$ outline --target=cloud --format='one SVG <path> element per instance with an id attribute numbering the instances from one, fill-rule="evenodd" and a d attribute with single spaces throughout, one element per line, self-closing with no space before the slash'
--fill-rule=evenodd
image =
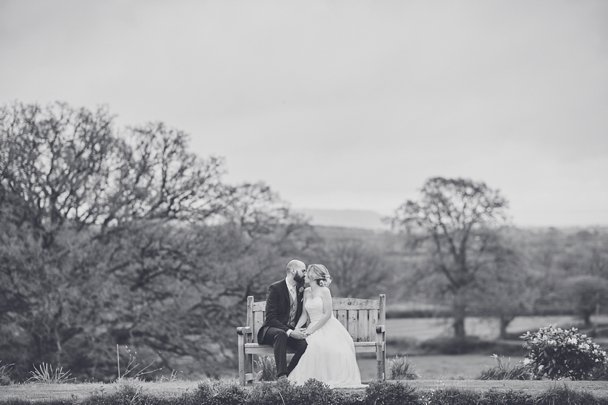
<path id="1" fill-rule="evenodd" d="M 502 189 L 512 202 L 513 217 L 520 223 L 608 222 L 605 175 L 608 170 L 608 76 L 607 27 L 608 5 L 605 1 L 415 2 L 389 1 L 312 1 L 305 4 L 274 1 L 182 1 L 174 3 L 155 1 L 57 1 L 49 2 L 3 1 L 0 10 L 0 102 L 63 100 L 78 105 L 108 104 L 122 125 L 159 119 L 191 133 L 193 149 L 202 155 L 215 154 L 227 157 L 230 180 L 265 180 L 286 199 L 299 206 L 370 209 L 386 213 L 406 198 L 412 198 L 427 177 L 436 175 L 472 177 Z"/>

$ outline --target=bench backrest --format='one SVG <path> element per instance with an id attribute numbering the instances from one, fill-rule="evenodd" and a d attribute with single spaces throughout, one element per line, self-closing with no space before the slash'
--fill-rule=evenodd
<path id="1" fill-rule="evenodd" d="M 355 342 L 368 341 L 375 341 L 376 337 L 376 325 L 385 325 L 385 313 L 386 299 L 384 294 L 380 294 L 378 299 L 337 298 L 333 298 L 332 305 L 334 315 L 346 328 Z M 257 342 L 257 332 L 264 322 L 266 301 L 261 301 L 255 302 L 253 296 L 248 296 L 247 301 L 247 326 L 252 327 L 254 342 Z"/>

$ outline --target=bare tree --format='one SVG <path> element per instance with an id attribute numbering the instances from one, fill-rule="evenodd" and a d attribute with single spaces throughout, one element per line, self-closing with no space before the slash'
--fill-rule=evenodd
<path id="1" fill-rule="evenodd" d="M 421 190 L 421 198 L 417 201 L 408 200 L 396 210 L 392 223 L 394 228 L 404 230 L 410 235 L 409 239 L 416 242 L 415 246 L 427 246 L 429 254 L 428 270 L 443 275 L 450 296 L 454 319 L 453 327 L 455 338 L 465 338 L 465 320 L 468 304 L 468 296 L 480 272 L 486 270 L 493 258 L 488 253 L 488 248 L 494 241 L 494 226 L 504 220 L 507 201 L 498 191 L 489 187 L 484 183 L 460 178 L 454 179 L 435 177 L 426 181 Z"/>
<path id="2" fill-rule="evenodd" d="M 381 252 L 360 240 L 350 239 L 342 239 L 334 241 L 326 241 L 318 255 L 320 261 L 326 265 L 330 271 L 334 280 L 338 295 L 348 297 L 374 297 L 388 285 L 392 277 L 391 264 Z"/>

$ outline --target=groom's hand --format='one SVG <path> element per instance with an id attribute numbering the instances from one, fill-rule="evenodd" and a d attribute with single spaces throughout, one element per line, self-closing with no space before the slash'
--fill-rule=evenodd
<path id="1" fill-rule="evenodd" d="M 306 338 L 306 334 L 299 330 L 294 330 L 290 333 L 290 337 L 294 338 L 295 339 L 301 340 Z"/>

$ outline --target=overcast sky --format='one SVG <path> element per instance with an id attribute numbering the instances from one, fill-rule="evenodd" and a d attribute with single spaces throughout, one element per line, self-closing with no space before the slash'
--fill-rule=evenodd
<path id="1" fill-rule="evenodd" d="M 416 198 L 424 181 L 431 176 L 468 177 L 500 189 L 509 200 L 513 222 L 518 225 L 608 225 L 608 0 L 488 1 L 384 1 L 380 0 L 272 1 L 126 1 L 0 0 L 0 103 L 66 101 L 77 107 L 107 104 L 121 126 L 159 120 L 190 133 L 192 149 L 201 156 L 218 155 L 226 158 L 229 181 L 265 181 L 294 207 L 373 210 L 388 215 L 406 198 Z"/>

